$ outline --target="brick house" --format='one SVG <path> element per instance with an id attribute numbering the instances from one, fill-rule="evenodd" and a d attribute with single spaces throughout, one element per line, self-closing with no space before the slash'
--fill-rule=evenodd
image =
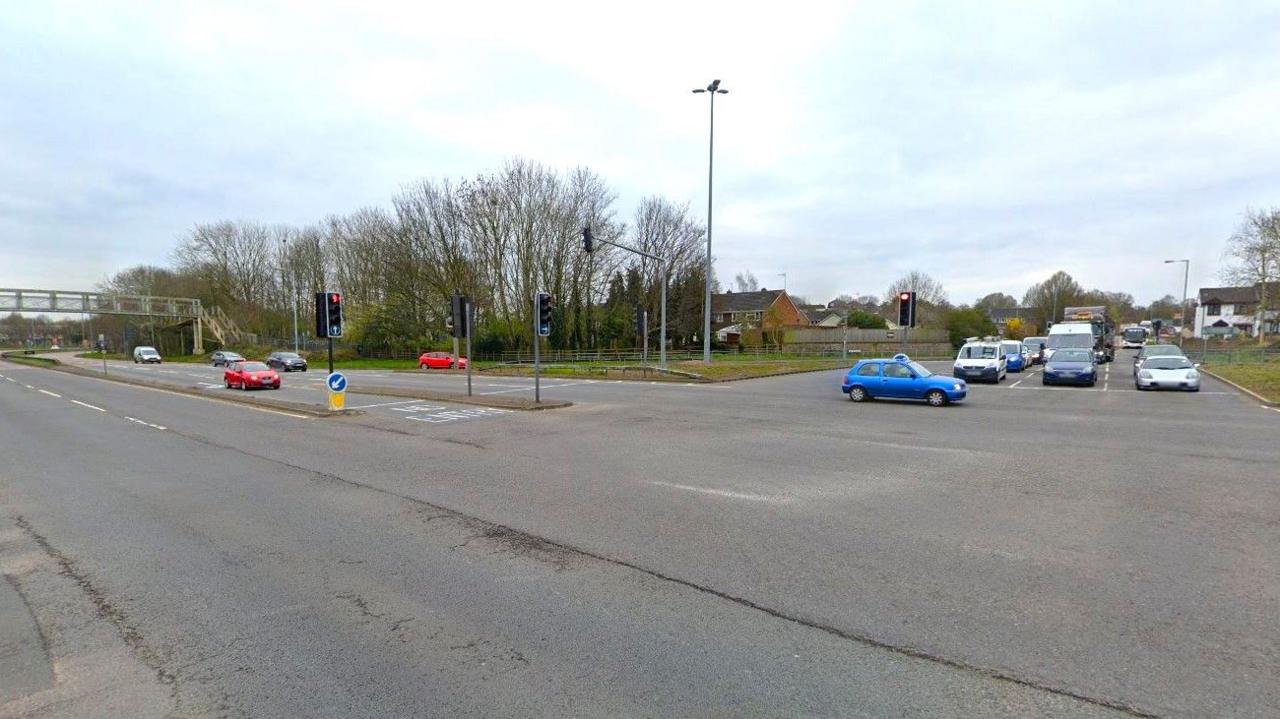
<path id="1" fill-rule="evenodd" d="M 753 292 L 730 292 L 712 295 L 712 321 L 713 329 L 736 324 L 748 329 L 762 327 L 768 315 L 776 317 L 779 327 L 804 327 L 810 324 L 809 318 L 791 299 L 784 290 L 762 290 Z"/>
<path id="2" fill-rule="evenodd" d="M 1256 337 L 1263 321 L 1260 310 L 1261 282 L 1252 286 L 1207 288 L 1200 289 L 1198 295 L 1198 305 L 1195 309 L 1194 337 L 1202 337 L 1206 326 L 1231 327 L 1240 333 Z M 1268 311 L 1265 320 L 1267 334 L 1280 332 L 1280 312 L 1275 308 L 1280 307 L 1280 282 L 1267 284 Z"/>

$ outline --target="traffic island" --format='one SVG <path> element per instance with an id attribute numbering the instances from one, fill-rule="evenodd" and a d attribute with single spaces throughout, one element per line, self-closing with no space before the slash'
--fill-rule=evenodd
<path id="1" fill-rule="evenodd" d="M 1240 392 L 1268 406 L 1280 406 L 1280 362 L 1267 362 L 1263 363 L 1234 364 L 1210 368 L 1201 366 L 1200 371 L 1226 384 Z"/>
<path id="2" fill-rule="evenodd" d="M 564 400 L 544 400 L 536 403 L 532 398 L 499 397 L 491 395 L 479 396 L 394 387 L 383 387 L 362 385 L 357 389 L 360 394 L 385 396 L 488 407 L 524 411 L 531 411 L 566 408 L 572 406 L 572 402 Z M 532 386 L 528 392 L 534 392 Z"/>

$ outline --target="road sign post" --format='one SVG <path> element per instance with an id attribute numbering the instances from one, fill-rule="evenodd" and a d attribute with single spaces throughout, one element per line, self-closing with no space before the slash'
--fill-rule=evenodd
<path id="1" fill-rule="evenodd" d="M 347 386 L 347 379 L 342 373 L 331 371 L 326 378 L 326 383 L 328 391 L 328 407 L 330 411 L 342 411 L 345 407 L 345 393 Z"/>
<path id="2" fill-rule="evenodd" d="M 649 344 L 647 320 L 648 320 L 647 310 L 642 310 L 641 323 L 641 331 L 643 339 L 642 359 L 642 363 L 647 365 L 648 359 L 648 350 Z"/>
<path id="3" fill-rule="evenodd" d="M 466 349 L 467 373 L 467 395 L 472 397 L 472 341 L 473 319 L 473 312 L 469 300 L 465 306 Z"/>
<path id="4" fill-rule="evenodd" d="M 540 335 L 539 311 L 540 299 L 540 293 L 535 295 L 533 317 L 534 328 L 533 335 L 533 371 L 535 382 L 535 403 L 540 403 L 540 359 L 539 355 Z"/>
<path id="5" fill-rule="evenodd" d="M 108 372 L 107 368 L 106 353 L 106 342 L 104 334 L 98 334 L 98 347 L 102 357 L 104 376 L 106 376 Z"/>

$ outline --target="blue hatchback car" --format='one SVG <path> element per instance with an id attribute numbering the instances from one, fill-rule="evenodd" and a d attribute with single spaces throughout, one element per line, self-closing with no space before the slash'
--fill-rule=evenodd
<path id="1" fill-rule="evenodd" d="M 1091 349 L 1071 348 L 1057 349 L 1046 363 L 1042 376 L 1043 385 L 1058 384 L 1073 384 L 1095 386 L 1097 379 L 1096 357 Z"/>
<path id="2" fill-rule="evenodd" d="M 964 380 L 936 374 L 910 359 L 904 354 L 899 354 L 890 359 L 871 359 L 861 360 L 850 369 L 842 383 L 842 390 L 852 401 L 859 402 L 874 398 L 885 398 L 926 400 L 931 406 L 941 406 L 964 399 L 967 393 L 967 385 Z"/>

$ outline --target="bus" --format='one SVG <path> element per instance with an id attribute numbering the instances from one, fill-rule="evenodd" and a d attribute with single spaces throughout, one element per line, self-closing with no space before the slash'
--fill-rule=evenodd
<path id="1" fill-rule="evenodd" d="M 1140 326 L 1127 327 L 1123 332 L 1123 347 L 1126 349 L 1139 349 L 1147 343 L 1149 332 L 1147 328 Z"/>

